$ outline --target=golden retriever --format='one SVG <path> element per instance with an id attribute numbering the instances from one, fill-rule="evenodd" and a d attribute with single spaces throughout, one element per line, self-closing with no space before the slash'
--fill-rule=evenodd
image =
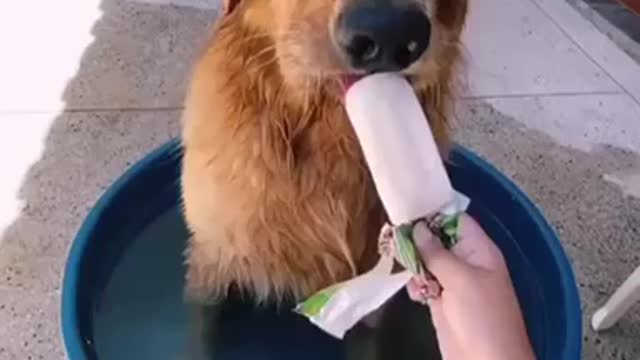
<path id="1" fill-rule="evenodd" d="M 184 158 L 182 179 L 184 214 L 192 235 L 187 253 L 187 291 L 204 302 L 224 298 L 230 289 L 238 289 L 259 303 L 298 300 L 330 284 L 347 279 L 371 267 L 377 260 L 377 236 L 386 217 L 342 103 L 345 84 L 355 77 L 375 72 L 391 71 L 401 73 L 409 79 L 426 111 L 437 140 L 443 148 L 447 145 L 452 83 L 460 58 L 460 37 L 467 11 L 467 0 L 226 0 L 212 40 L 194 69 L 187 98 L 183 121 Z"/>

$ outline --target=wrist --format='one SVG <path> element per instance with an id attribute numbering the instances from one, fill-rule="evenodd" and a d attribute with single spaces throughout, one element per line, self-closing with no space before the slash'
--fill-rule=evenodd
<path id="1" fill-rule="evenodd" d="M 535 360 L 536 358 L 533 352 L 533 350 L 528 339 L 525 339 L 520 341 L 507 343 L 499 348 L 492 349 L 491 351 L 488 351 L 486 356 L 481 358 L 484 360 Z"/>

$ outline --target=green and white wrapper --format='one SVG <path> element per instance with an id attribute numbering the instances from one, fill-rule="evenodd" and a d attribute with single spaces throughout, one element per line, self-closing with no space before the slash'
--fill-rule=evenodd
<path id="1" fill-rule="evenodd" d="M 377 265 L 370 271 L 347 281 L 333 285 L 318 292 L 297 306 L 295 311 L 304 316 L 308 317 L 310 321 L 332 336 L 342 339 L 346 333 L 362 319 L 379 308 L 408 283 L 415 276 L 426 272 L 412 238 L 414 222 L 393 227 L 393 243 L 391 247 L 394 251 L 393 255 L 383 253 Z M 468 208 L 471 199 L 460 193 L 456 192 L 452 202 L 436 214 L 431 215 L 416 221 L 427 221 L 431 229 L 440 239 L 446 248 L 451 248 L 458 241 L 459 227 L 459 218 Z M 396 261 L 406 269 L 398 273 L 392 273 Z M 385 237 L 381 235 L 380 240 Z"/>

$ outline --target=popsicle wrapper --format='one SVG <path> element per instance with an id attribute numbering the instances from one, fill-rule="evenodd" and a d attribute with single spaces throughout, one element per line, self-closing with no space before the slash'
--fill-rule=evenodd
<path id="1" fill-rule="evenodd" d="M 392 254 L 383 252 L 379 261 L 375 267 L 368 272 L 344 282 L 333 285 L 318 292 L 296 306 L 295 312 L 307 317 L 313 323 L 329 334 L 337 338 L 342 339 L 346 333 L 362 319 L 379 308 L 408 283 L 413 276 L 419 275 L 425 271 L 422 261 L 412 239 L 414 223 L 391 227 L 386 225 L 382 232 L 393 230 Z M 455 192 L 453 201 L 436 214 L 422 219 L 426 221 L 431 229 L 440 239 L 446 248 L 452 247 L 458 241 L 459 221 L 461 214 L 465 212 L 471 200 L 461 193 Z M 396 273 L 392 273 L 396 261 L 406 270 Z M 385 241 L 382 233 L 378 241 Z"/>

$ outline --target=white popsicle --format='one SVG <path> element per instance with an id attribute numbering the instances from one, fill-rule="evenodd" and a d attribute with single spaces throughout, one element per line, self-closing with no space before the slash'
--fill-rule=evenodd
<path id="1" fill-rule="evenodd" d="M 345 102 L 347 111 L 359 140 L 380 196 L 393 225 L 402 225 L 427 216 L 438 214 L 455 217 L 466 210 L 470 200 L 464 195 L 453 190 L 426 118 L 413 90 L 406 80 L 394 74 L 377 74 L 358 80 L 347 90 Z M 378 264 L 369 272 L 322 290 L 298 305 L 296 311 L 310 319 L 316 326 L 339 339 L 360 320 L 377 309 L 409 282 L 414 275 L 410 266 L 403 264 L 407 270 L 397 273 L 392 272 L 399 254 L 383 254 Z"/>
<path id="2" fill-rule="evenodd" d="M 357 81 L 347 90 L 345 99 L 347 112 L 358 138 L 380 197 L 392 223 L 397 226 L 435 213 L 454 200 L 455 195 L 425 115 L 410 84 L 402 77 L 388 72 L 365 77 Z"/>

